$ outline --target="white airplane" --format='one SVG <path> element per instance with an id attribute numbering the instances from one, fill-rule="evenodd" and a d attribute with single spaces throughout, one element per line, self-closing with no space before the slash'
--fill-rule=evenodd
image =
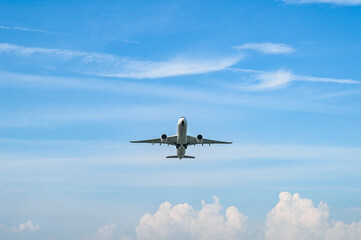
<path id="1" fill-rule="evenodd" d="M 195 137 L 187 135 L 187 121 L 185 117 L 181 117 L 178 121 L 177 128 L 177 134 L 173 136 L 167 136 L 166 134 L 162 134 L 160 138 L 151 139 L 147 140 L 133 141 L 129 141 L 132 143 L 152 143 L 154 146 L 154 143 L 165 144 L 176 146 L 177 150 L 177 155 L 168 156 L 165 158 L 180 158 L 178 159 L 187 158 L 196 158 L 192 156 L 185 155 L 187 147 L 190 145 L 194 145 L 201 144 L 203 147 L 203 144 L 232 144 L 232 142 L 228 142 L 206 139 L 200 134 Z"/>

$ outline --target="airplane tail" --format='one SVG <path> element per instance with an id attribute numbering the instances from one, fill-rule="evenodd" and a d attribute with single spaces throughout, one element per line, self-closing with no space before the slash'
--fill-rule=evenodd
<path id="1" fill-rule="evenodd" d="M 168 156 L 165 158 L 179 158 L 178 155 L 173 155 L 172 156 Z M 194 159 L 196 157 L 192 156 L 185 155 L 185 156 L 182 157 L 185 158 L 190 158 Z"/>

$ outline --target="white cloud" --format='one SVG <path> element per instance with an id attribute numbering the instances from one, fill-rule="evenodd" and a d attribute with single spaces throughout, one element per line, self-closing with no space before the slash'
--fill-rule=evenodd
<path id="1" fill-rule="evenodd" d="M 350 224 L 346 224 L 340 221 L 338 221 L 333 223 L 332 227 L 326 230 L 325 235 L 325 239 L 328 240 L 357 240 L 361 239 L 361 221 L 357 222 L 353 222 Z"/>
<path id="2" fill-rule="evenodd" d="M 281 88 L 287 86 L 291 81 L 308 82 L 328 83 L 345 84 L 347 85 L 352 84 L 357 84 L 355 85 L 361 84 L 361 81 L 354 80 L 350 79 L 343 79 L 331 78 L 317 77 L 298 75 L 294 74 L 288 70 L 281 69 L 274 71 L 266 71 L 246 69 L 238 69 L 230 68 L 230 70 L 242 72 L 248 74 L 251 80 L 256 83 L 252 85 L 238 85 L 238 89 L 249 90 L 253 90 L 272 89 Z"/>
<path id="3" fill-rule="evenodd" d="M 172 207 L 171 203 L 167 202 L 162 203 L 155 214 L 146 213 L 140 220 L 140 223 L 136 229 L 137 239 L 141 240 L 150 239 L 164 240 L 173 239 L 196 239 L 201 240 L 224 239 L 228 240 L 237 239 L 241 239 L 247 229 L 246 225 L 247 217 L 238 211 L 238 209 L 232 206 L 227 208 L 225 216 L 221 212 L 222 208 L 217 197 L 214 197 L 214 204 L 207 204 L 202 200 L 202 209 L 198 210 L 193 209 L 190 205 L 186 203 L 176 205 Z"/>
<path id="4" fill-rule="evenodd" d="M 40 228 L 38 224 L 33 224 L 31 220 L 29 220 L 25 223 L 20 224 L 18 227 L 14 227 L 10 229 L 14 232 L 22 232 L 27 231 L 34 232 L 40 230 Z"/>
<path id="5" fill-rule="evenodd" d="M 105 63 L 112 64 L 123 63 L 127 61 L 126 58 L 120 58 L 110 54 L 87 52 L 69 50 L 59 49 L 44 48 L 34 47 L 28 47 L 11 44 L 5 43 L 0 43 L 0 53 L 12 53 L 25 56 L 29 56 L 39 54 L 50 56 L 59 57 L 65 60 L 68 60 L 74 58 L 81 58 L 84 62 L 88 62 Z"/>
<path id="6" fill-rule="evenodd" d="M 255 77 L 259 82 L 260 83 L 252 87 L 254 89 L 262 89 L 279 88 L 284 86 L 288 84 L 292 79 L 292 73 L 289 71 L 283 70 L 281 69 L 274 72 L 263 72 L 258 74 L 257 73 Z"/>
<path id="7" fill-rule="evenodd" d="M 287 54 L 292 53 L 296 51 L 295 49 L 285 44 L 273 43 L 267 42 L 265 43 L 248 43 L 238 46 L 235 47 L 236 49 L 241 50 L 248 49 L 253 50 L 267 54 Z"/>
<path id="8" fill-rule="evenodd" d="M 132 40 L 124 39 L 120 39 L 125 43 L 137 44 L 141 44 L 139 43 L 141 42 Z"/>
<path id="9" fill-rule="evenodd" d="M 104 76 L 126 78 L 158 78 L 176 76 L 195 74 L 198 74 L 223 70 L 237 63 L 241 58 L 241 56 L 237 56 L 233 57 L 216 59 L 200 59 L 198 60 L 182 58 L 174 59 L 164 62 L 133 62 L 126 64 L 123 71 L 117 73 L 111 74 L 101 74 Z"/>
<path id="10" fill-rule="evenodd" d="M 113 223 L 114 224 L 105 225 L 101 227 L 100 226 L 94 235 L 87 236 L 83 236 L 82 235 L 81 240 L 131 240 L 135 239 L 131 236 L 129 235 L 124 235 L 117 226 L 117 225 Z"/>
<path id="11" fill-rule="evenodd" d="M 63 34 L 61 33 L 55 32 L 42 30 L 38 29 L 27 28 L 23 27 L 12 27 L 0 25 L 0 29 L 11 30 L 28 31 L 32 32 L 36 32 L 52 34 Z"/>
<path id="12" fill-rule="evenodd" d="M 308 4 L 315 3 L 332 4 L 339 5 L 350 6 L 361 5 L 361 0 L 282 0 L 285 2 L 291 4 Z"/>
<path id="13" fill-rule="evenodd" d="M 279 201 L 275 207 L 268 213 L 266 223 L 265 240 L 352 240 L 361 239 L 361 221 L 357 223 L 346 224 L 340 221 L 335 222 L 330 221 L 328 208 L 326 203 L 320 202 L 317 208 L 313 204 L 312 200 L 308 199 L 302 199 L 297 192 L 293 195 L 287 192 L 282 192 L 279 196 Z"/>
<path id="14" fill-rule="evenodd" d="M 350 79 L 340 79 L 332 78 L 316 77 L 297 75 L 292 75 L 293 80 L 295 81 L 299 81 L 316 82 L 332 83 L 345 84 L 361 84 L 361 81 L 354 80 Z"/>
<path id="15" fill-rule="evenodd" d="M 100 227 L 97 231 L 95 235 L 95 239 L 100 240 L 109 240 L 113 239 L 115 235 L 116 225 L 117 224 L 110 224 L 112 225 L 107 225 Z"/>
<path id="16" fill-rule="evenodd" d="M 279 201 L 275 207 L 267 214 L 265 240 L 294 240 L 292 239 L 302 240 L 321 239 L 323 233 L 327 225 L 327 221 L 329 216 L 327 205 L 321 202 L 317 208 L 313 206 L 312 200 L 308 199 L 301 199 L 299 194 L 295 194 L 293 195 L 287 192 L 282 192 L 279 196 Z"/>
<path id="17" fill-rule="evenodd" d="M 5 43 L 0 43 L 0 53 L 10 53 L 28 57 L 33 56 L 42 55 L 46 57 L 57 57 L 64 61 L 69 61 L 73 59 L 80 59 L 81 66 L 78 61 L 74 63 L 75 65 L 70 65 L 70 68 L 74 68 L 73 71 L 84 71 L 85 73 L 100 76 L 123 78 L 136 78 L 140 79 L 153 78 L 158 78 L 205 73 L 223 70 L 235 64 L 241 60 L 242 56 L 238 55 L 231 57 L 203 58 L 196 59 L 192 57 L 174 58 L 164 61 L 143 61 L 117 56 L 109 54 L 58 49 L 27 47 Z"/>

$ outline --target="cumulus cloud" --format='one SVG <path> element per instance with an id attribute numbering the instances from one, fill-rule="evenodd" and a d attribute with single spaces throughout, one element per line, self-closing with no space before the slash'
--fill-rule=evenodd
<path id="1" fill-rule="evenodd" d="M 248 43 L 238 46 L 234 47 L 237 48 L 235 49 L 242 50 L 246 49 L 253 50 L 267 54 L 287 54 L 292 53 L 296 51 L 295 49 L 291 47 L 286 44 L 274 43 L 267 42 L 265 43 Z"/>
<path id="2" fill-rule="evenodd" d="M 321 239 L 322 234 L 326 226 L 329 215 L 327 204 L 321 202 L 318 207 L 315 207 L 310 199 L 301 199 L 299 194 L 297 193 L 293 195 L 287 192 L 282 192 L 279 196 L 279 201 L 275 207 L 267 214 L 265 240 L 289 240 L 296 239 L 300 240 L 303 239 Z"/>
<path id="3" fill-rule="evenodd" d="M 162 203 L 155 214 L 146 214 L 140 219 L 140 223 L 136 229 L 137 239 L 142 240 L 148 240 L 155 239 L 159 240 L 164 239 L 170 239 L 174 240 L 179 239 L 194 239 L 201 240 L 224 239 L 228 240 L 237 239 L 241 239 L 247 229 L 246 225 L 247 217 L 240 213 L 237 208 L 232 206 L 227 208 L 224 216 L 221 212 L 222 208 L 217 197 L 214 197 L 214 203 L 208 205 L 202 200 L 202 208 L 198 210 L 193 209 L 190 205 L 186 203 L 173 206 L 168 202 Z"/>
<path id="4" fill-rule="evenodd" d="M 109 240 L 114 238 L 116 228 L 116 224 L 110 224 L 112 225 L 107 225 L 100 227 L 97 231 L 95 235 L 95 239 L 100 240 Z"/>
<path id="5" fill-rule="evenodd" d="M 14 232 L 22 232 L 27 231 L 34 232 L 40 230 L 40 228 L 38 224 L 33 224 L 31 220 L 29 220 L 25 223 L 21 223 L 18 227 L 14 227 L 10 229 Z"/>
<path id="6" fill-rule="evenodd" d="M 84 236 L 80 239 L 85 240 L 131 240 L 135 239 L 131 236 L 127 235 L 123 235 L 122 233 L 116 224 L 113 223 L 113 224 L 106 225 L 99 227 L 95 234 L 90 236 Z"/>
<path id="7" fill-rule="evenodd" d="M 361 221 L 357 222 L 353 222 L 350 224 L 346 224 L 340 221 L 335 221 L 337 222 L 334 222 L 332 227 L 326 230 L 325 235 L 325 239 L 328 240 L 357 240 L 361 239 Z"/>
<path id="8" fill-rule="evenodd" d="M 285 2 L 291 4 L 308 4 L 315 3 L 332 4 L 339 5 L 350 6 L 361 5 L 361 0 L 282 0 Z"/>
<path id="9" fill-rule="evenodd" d="M 357 223 L 346 224 L 340 221 L 335 222 L 329 220 L 329 211 L 326 203 L 320 202 L 318 206 L 314 206 L 312 200 L 303 198 L 302 199 L 298 193 L 293 194 L 286 192 L 281 192 L 279 196 L 279 201 L 275 207 L 268 213 L 266 223 L 265 240 L 345 240 L 352 240 L 361 239 L 361 221 Z"/>

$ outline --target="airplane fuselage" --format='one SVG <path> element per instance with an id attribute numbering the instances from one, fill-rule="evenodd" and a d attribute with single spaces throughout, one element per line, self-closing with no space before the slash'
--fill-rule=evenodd
<path id="1" fill-rule="evenodd" d="M 182 117 L 178 120 L 177 131 L 177 146 L 176 144 L 177 152 L 177 156 L 181 159 L 185 156 L 187 145 L 187 122 L 186 118 Z"/>

